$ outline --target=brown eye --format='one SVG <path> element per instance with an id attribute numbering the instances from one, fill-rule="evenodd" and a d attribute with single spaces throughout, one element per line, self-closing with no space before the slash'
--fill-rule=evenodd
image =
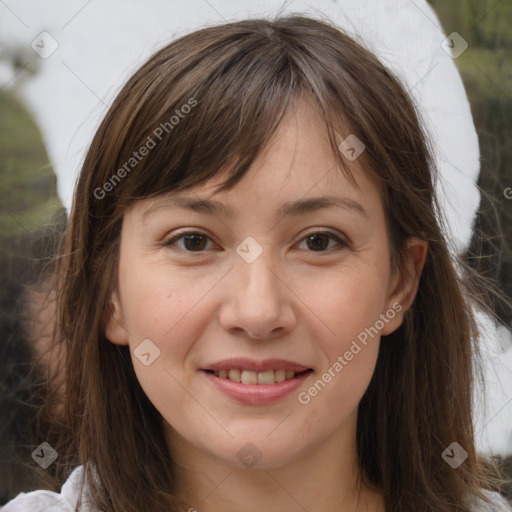
<path id="1" fill-rule="evenodd" d="M 330 241 L 335 241 L 337 245 L 344 247 L 348 244 L 339 237 L 335 233 L 324 231 L 326 232 L 315 232 L 308 235 L 302 241 L 306 241 L 308 249 L 314 252 L 326 252 L 330 250 L 329 245 Z"/>
<path id="2" fill-rule="evenodd" d="M 187 249 L 192 251 L 204 249 L 206 244 L 206 237 L 200 234 L 190 234 L 184 236 L 184 244 Z"/>
<path id="3" fill-rule="evenodd" d="M 210 240 L 209 237 L 202 233 L 198 232 L 185 232 L 187 233 L 182 233 L 166 241 L 163 245 L 167 247 L 175 248 L 176 247 L 184 251 L 191 252 L 202 252 L 206 247 L 208 241 Z M 178 245 L 178 241 L 183 241 L 182 246 Z"/>

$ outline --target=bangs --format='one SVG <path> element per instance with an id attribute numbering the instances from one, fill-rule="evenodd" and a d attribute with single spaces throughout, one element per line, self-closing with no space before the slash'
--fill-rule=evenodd
<path id="1" fill-rule="evenodd" d="M 217 190 L 229 190 L 242 178 L 258 155 L 267 146 L 287 111 L 298 101 L 303 101 L 325 122 L 325 130 L 336 162 L 348 179 L 355 185 L 350 167 L 338 149 L 338 144 L 351 133 L 364 140 L 367 148 L 374 135 L 366 136 L 363 123 L 357 118 L 360 102 L 350 89 L 352 84 L 343 82 L 343 76 L 354 72 L 339 62 L 334 66 L 325 65 L 332 59 L 340 60 L 339 39 L 333 42 L 333 48 L 297 47 L 292 39 L 287 39 L 285 20 L 281 32 L 277 34 L 262 20 L 252 20 L 235 26 L 230 30 L 222 28 L 224 36 L 221 41 L 216 27 L 202 29 L 204 44 L 187 49 L 188 35 L 164 48 L 135 74 L 125 87 L 133 98 L 129 116 L 125 121 L 125 134 L 115 166 L 125 176 L 113 187 L 114 203 L 124 209 L 138 200 L 193 187 L 227 171 L 227 177 Z M 188 52 L 188 57 L 185 61 L 182 56 Z M 164 63 L 166 72 L 162 74 Z"/>

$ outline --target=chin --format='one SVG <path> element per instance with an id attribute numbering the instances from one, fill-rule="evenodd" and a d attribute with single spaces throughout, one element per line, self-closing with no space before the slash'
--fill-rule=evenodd
<path id="1" fill-rule="evenodd" d="M 211 455 L 229 465 L 240 469 L 257 470 L 271 470 L 281 468 L 293 462 L 299 455 L 299 451 L 297 444 L 293 442 L 294 436 L 287 433 L 286 440 L 277 437 L 271 440 L 264 437 L 268 434 L 257 436 L 246 436 L 240 435 L 233 439 L 229 439 L 223 446 L 213 450 L 211 444 L 208 448 Z"/>

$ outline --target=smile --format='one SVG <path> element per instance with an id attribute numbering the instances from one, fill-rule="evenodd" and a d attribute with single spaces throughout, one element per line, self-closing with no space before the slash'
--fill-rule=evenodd
<path id="1" fill-rule="evenodd" d="M 312 369 L 308 369 L 300 372 L 289 370 L 284 371 L 284 380 L 278 382 L 276 378 L 283 379 L 283 370 L 257 372 L 244 370 L 232 369 L 230 370 L 202 370 L 203 374 L 214 388 L 235 402 L 251 405 L 263 405 L 275 403 L 285 398 L 298 390 L 303 385 L 304 381 L 314 373 Z"/>
<path id="2" fill-rule="evenodd" d="M 250 385 L 270 385 L 292 379 L 302 372 L 296 372 L 293 370 L 288 370 L 282 369 L 258 372 L 249 370 L 231 369 L 223 369 L 221 370 L 210 370 L 215 376 L 224 379 L 228 379 L 234 382 Z"/>

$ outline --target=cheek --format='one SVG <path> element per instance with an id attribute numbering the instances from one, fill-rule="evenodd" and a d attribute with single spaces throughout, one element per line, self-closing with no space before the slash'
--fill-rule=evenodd
<path id="1" fill-rule="evenodd" d="M 375 265 L 342 270 L 335 279 L 333 274 L 317 282 L 316 292 L 311 293 L 311 287 L 307 299 L 307 304 L 314 316 L 321 321 L 314 322 L 316 326 L 314 337 L 322 355 L 321 366 L 313 386 L 307 389 L 302 404 L 319 395 L 323 396 L 318 402 L 334 400 L 343 405 L 342 409 L 346 412 L 357 405 L 372 378 L 379 349 L 380 335 L 383 325 L 382 316 L 385 312 L 387 293 L 387 268 Z"/>
<path id="2" fill-rule="evenodd" d="M 204 309 L 204 300 L 210 290 L 218 279 L 210 274 L 200 276 L 184 269 L 171 271 L 165 264 L 148 264 L 140 265 L 134 269 L 127 268 L 121 273 L 122 283 L 121 293 L 125 300 L 123 304 L 123 314 L 130 337 L 130 344 L 135 343 L 139 339 L 152 338 L 164 351 L 167 345 L 172 345 L 174 350 L 179 350 L 180 340 L 184 339 L 179 333 L 185 323 L 190 328 L 190 316 L 194 315 L 193 325 L 199 327 L 202 319 L 205 315 L 197 315 L 196 311 Z M 192 337 L 189 331 L 188 338 Z"/>
<path id="3" fill-rule="evenodd" d="M 300 292 L 312 314 L 320 320 L 317 334 L 323 341 L 324 348 L 332 358 L 349 349 L 352 341 L 358 338 L 365 338 L 364 333 L 375 328 L 376 324 L 379 331 L 382 327 L 378 321 L 385 308 L 387 296 L 387 276 L 386 269 L 374 268 L 366 268 L 359 270 L 355 268 L 349 269 L 344 269 L 338 273 L 331 273 L 316 281 L 314 289 L 309 286 Z"/>
<path id="4" fill-rule="evenodd" d="M 328 436 L 355 414 L 359 403 L 372 379 L 378 355 L 380 342 L 380 332 L 375 326 L 382 311 L 383 298 L 355 280 L 350 286 L 346 283 L 345 287 L 339 288 L 337 293 L 331 293 L 332 300 L 323 302 L 321 317 L 330 330 L 323 328 L 316 333 L 317 344 L 322 354 L 322 365 L 306 388 L 301 391 L 297 398 L 304 412 L 304 431 L 318 431 L 323 436 Z"/>
<path id="5" fill-rule="evenodd" d="M 125 299 L 123 303 L 123 313 L 129 335 L 129 341 L 134 369 L 138 380 L 145 393 L 153 404 L 170 424 L 191 421 L 204 413 L 187 390 L 191 388 L 192 373 L 188 367 L 190 363 L 187 356 L 193 348 L 194 342 L 200 338 L 211 318 L 211 306 L 208 301 L 208 293 L 218 281 L 218 276 L 206 275 L 192 275 L 186 268 L 182 271 L 170 270 L 168 265 L 150 263 L 133 269 L 126 267 L 121 293 Z M 157 357 L 147 366 L 137 358 L 137 347 L 148 338 L 157 348 Z"/>

